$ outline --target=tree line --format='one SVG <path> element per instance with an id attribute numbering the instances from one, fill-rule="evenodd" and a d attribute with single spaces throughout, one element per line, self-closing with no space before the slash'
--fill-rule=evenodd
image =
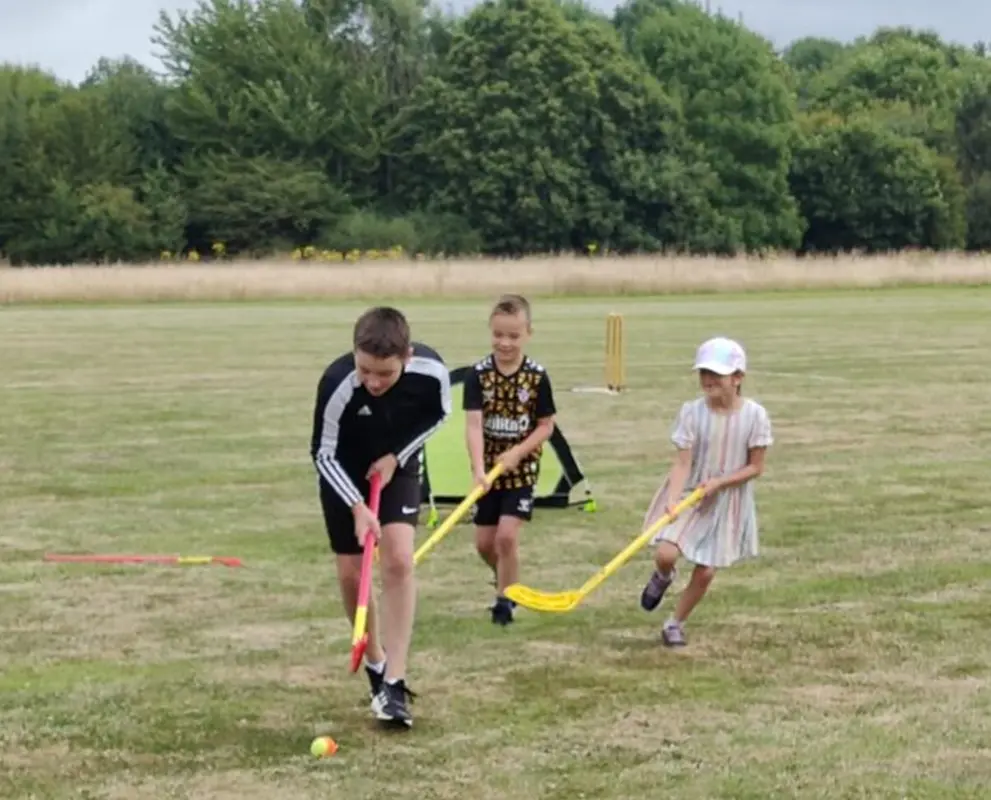
<path id="1" fill-rule="evenodd" d="M 679 0 L 629 0 L 608 17 L 573 0 L 489 0 L 460 16 L 443 13 L 425 0 L 202 0 L 195 11 L 161 15 L 152 33 L 163 67 L 154 72 L 131 60 L 100 60 L 78 86 L 33 67 L 0 67 L 0 252 L 12 265 L 135 262 L 177 257 L 255 257 L 292 251 L 307 256 L 374 251 L 425 255 L 633 252 L 718 253 L 884 251 L 908 248 L 981 250 L 991 245 L 991 62 L 985 47 L 951 45 L 932 32 L 888 27 L 850 43 L 805 37 L 778 53 L 767 40 L 737 22 Z"/>

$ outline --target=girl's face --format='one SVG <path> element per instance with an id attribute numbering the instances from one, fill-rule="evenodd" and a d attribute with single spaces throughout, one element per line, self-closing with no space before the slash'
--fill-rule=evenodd
<path id="1" fill-rule="evenodd" d="M 738 393 L 738 389 L 743 377 L 739 373 L 723 376 L 708 370 L 699 370 L 699 380 L 701 389 L 709 399 L 724 404 L 730 404 Z"/>

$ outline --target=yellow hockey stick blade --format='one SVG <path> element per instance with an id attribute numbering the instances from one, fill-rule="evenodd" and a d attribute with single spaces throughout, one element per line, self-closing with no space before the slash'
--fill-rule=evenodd
<path id="1" fill-rule="evenodd" d="M 582 598 L 580 592 L 576 591 L 553 593 L 541 592 L 515 582 L 504 589 L 504 596 L 523 607 L 532 610 L 546 612 L 564 612 L 569 611 L 576 607 Z"/>
<path id="2" fill-rule="evenodd" d="M 595 589 L 622 566 L 660 530 L 689 508 L 700 502 L 703 496 L 701 489 L 697 489 L 675 507 L 673 514 L 665 514 L 643 531 L 606 565 L 599 570 L 579 589 L 575 591 L 554 593 L 541 592 L 518 584 L 507 586 L 504 595 L 519 605 L 532 610 L 550 612 L 566 612 L 575 608 Z"/>

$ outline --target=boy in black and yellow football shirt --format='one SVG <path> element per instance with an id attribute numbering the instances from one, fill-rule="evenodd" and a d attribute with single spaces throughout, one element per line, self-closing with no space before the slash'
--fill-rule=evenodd
<path id="1" fill-rule="evenodd" d="M 484 486 L 486 473 L 499 461 L 505 469 L 477 504 L 474 516 L 477 552 L 496 574 L 497 600 L 491 608 L 493 623 L 506 625 L 513 621 L 513 603 L 502 594 L 505 587 L 518 581 L 518 538 L 524 523 L 531 519 L 534 489 L 538 481 L 542 447 L 554 430 L 555 405 L 549 376 L 543 367 L 525 355 L 524 350 L 532 332 L 530 306 L 526 299 L 518 295 L 504 295 L 497 303 L 489 316 L 493 352 L 474 366 L 465 382 L 463 407 L 466 412 L 466 441 L 475 483 Z"/>

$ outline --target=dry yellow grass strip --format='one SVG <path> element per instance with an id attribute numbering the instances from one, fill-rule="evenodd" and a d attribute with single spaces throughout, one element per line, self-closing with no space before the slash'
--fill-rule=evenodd
<path id="1" fill-rule="evenodd" d="M 991 255 L 907 253 L 872 257 L 843 256 L 798 259 L 792 255 L 736 258 L 645 256 L 625 258 L 535 257 L 518 260 L 476 259 L 441 261 L 400 261 L 326 265 L 280 260 L 202 264 L 52 268 L 0 269 L 0 304 L 43 302 L 289 299 L 361 299 L 386 296 L 421 297 L 459 297 L 488 296 L 508 289 L 538 295 L 605 295 L 679 292 L 833 288 L 865 288 L 898 285 L 955 284 L 977 285 L 991 282 Z"/>

